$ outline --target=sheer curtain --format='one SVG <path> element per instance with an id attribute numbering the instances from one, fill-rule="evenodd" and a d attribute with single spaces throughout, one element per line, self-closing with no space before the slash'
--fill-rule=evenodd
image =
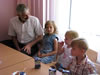
<path id="1" fill-rule="evenodd" d="M 100 20 L 99 22 L 100 18 L 100 0 L 72 0 L 72 5 L 71 20 L 71 29 L 73 29 L 79 32 L 80 37 L 83 37 L 87 39 L 89 45 L 89 49 L 90 48 L 98 52 L 98 60 L 100 63 L 100 44 L 99 46 L 100 42 Z"/>
<path id="2" fill-rule="evenodd" d="M 69 23 L 70 15 L 70 0 L 55 0 L 55 12 L 54 10 L 55 16 L 55 21 L 58 28 L 59 34 L 62 40 L 64 39 L 65 32 L 69 29 L 69 25 L 70 21 Z"/>
<path id="3" fill-rule="evenodd" d="M 55 20 L 54 9 L 55 9 L 54 6 L 54 0 L 43 0 L 43 26 L 47 20 Z"/>

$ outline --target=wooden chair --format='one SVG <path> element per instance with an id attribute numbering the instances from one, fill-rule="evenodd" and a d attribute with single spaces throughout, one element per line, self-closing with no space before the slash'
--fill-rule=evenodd
<path id="1" fill-rule="evenodd" d="M 94 63 L 96 67 L 97 73 L 100 74 L 100 64 L 96 63 L 97 61 L 97 57 L 98 53 L 95 51 L 91 49 L 88 49 L 86 53 L 89 59 L 93 62 L 94 62 Z"/>
<path id="2" fill-rule="evenodd" d="M 97 55 L 99 54 L 95 51 L 91 49 L 88 49 L 86 53 L 88 57 L 92 62 L 96 63 L 97 59 Z"/>
<path id="3" fill-rule="evenodd" d="M 96 63 L 94 63 L 96 67 L 97 73 L 100 75 L 100 64 Z"/>

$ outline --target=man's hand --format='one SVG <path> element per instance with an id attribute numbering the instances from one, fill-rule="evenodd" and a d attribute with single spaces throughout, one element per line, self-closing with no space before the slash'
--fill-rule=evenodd
<path id="1" fill-rule="evenodd" d="M 18 47 L 17 50 L 20 51 L 21 51 L 21 48 Z"/>
<path id="2" fill-rule="evenodd" d="M 22 49 L 28 53 L 29 54 L 31 54 L 31 46 L 32 48 L 31 44 L 27 44 L 27 45 L 22 48 Z"/>

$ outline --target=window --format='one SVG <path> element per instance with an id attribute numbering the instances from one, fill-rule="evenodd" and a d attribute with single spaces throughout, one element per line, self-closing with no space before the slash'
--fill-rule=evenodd
<path id="1" fill-rule="evenodd" d="M 59 34 L 63 39 L 64 37 L 65 32 L 69 29 L 69 22 L 70 8 L 70 0 L 62 0 L 64 1 L 60 0 L 55 0 L 55 17 L 56 15 L 55 20 L 59 33 Z"/>
<path id="2" fill-rule="evenodd" d="M 98 59 L 100 62 L 100 45 L 99 47 L 100 41 L 100 20 L 99 22 L 100 18 L 100 0 L 55 0 L 55 16 L 56 16 L 55 20 L 58 27 L 58 28 L 60 35 L 64 37 L 65 32 L 70 29 L 76 30 L 79 34 L 81 38 L 82 37 L 86 39 L 87 39 L 89 45 L 89 49 L 90 48 L 97 51 L 99 54 Z"/>
<path id="3" fill-rule="evenodd" d="M 78 31 L 78 32 L 81 38 L 82 37 L 83 37 L 87 39 L 88 43 L 90 48 L 97 51 L 99 54 L 100 52 L 100 45 L 99 47 L 100 41 L 100 28 L 99 30 L 100 26 L 100 0 L 74 0 L 72 1 L 71 16 L 71 29 L 73 29 L 77 31 Z M 98 59 L 100 60 L 100 55 Z"/>

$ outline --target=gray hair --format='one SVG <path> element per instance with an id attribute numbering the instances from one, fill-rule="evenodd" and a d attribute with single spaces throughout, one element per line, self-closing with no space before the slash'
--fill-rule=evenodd
<path id="1" fill-rule="evenodd" d="M 17 13 L 22 13 L 28 11 L 30 9 L 24 4 L 18 4 L 16 8 Z"/>

